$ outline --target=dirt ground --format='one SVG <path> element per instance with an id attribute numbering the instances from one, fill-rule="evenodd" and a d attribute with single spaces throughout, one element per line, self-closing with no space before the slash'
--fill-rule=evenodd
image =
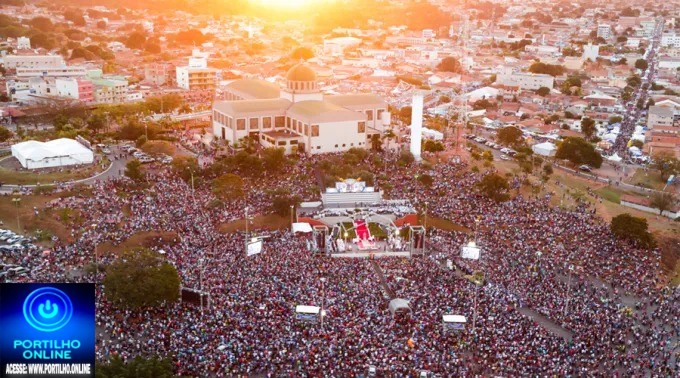
<path id="1" fill-rule="evenodd" d="M 178 234 L 174 232 L 160 231 L 148 231 L 144 232 L 140 232 L 133 235 L 122 243 L 114 247 L 111 243 L 103 243 L 97 246 L 98 251 L 101 255 L 114 254 L 119 254 L 127 249 L 139 247 L 147 247 L 147 248 L 162 244 L 162 245 L 173 244 L 179 242 Z"/>
<path id="2" fill-rule="evenodd" d="M 281 230 L 290 227 L 290 217 L 282 217 L 275 214 L 270 214 L 268 215 L 253 217 L 249 225 L 249 229 Z M 222 233 L 232 233 L 238 231 L 245 231 L 245 220 L 243 219 L 221 224 L 218 229 Z"/>
<path id="3" fill-rule="evenodd" d="M 19 232 L 25 234 L 32 234 L 39 230 L 46 230 L 57 236 L 60 240 L 72 241 L 71 230 L 64 225 L 57 217 L 50 213 L 45 212 L 45 205 L 52 200 L 59 197 L 56 195 L 40 196 L 33 195 L 29 196 L 20 196 L 21 200 L 20 204 L 18 208 L 12 200 L 15 196 L 0 196 L 0 219 L 3 228 L 9 229 L 15 232 Z M 18 212 L 19 224 L 17 224 L 17 214 Z M 36 216 L 35 209 L 39 210 Z"/>

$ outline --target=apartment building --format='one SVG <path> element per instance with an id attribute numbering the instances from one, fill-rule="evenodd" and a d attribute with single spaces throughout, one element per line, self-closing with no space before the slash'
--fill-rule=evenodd
<path id="1" fill-rule="evenodd" d="M 523 90 L 536 90 L 542 87 L 553 88 L 554 82 L 554 77 L 550 75 L 518 72 L 507 72 L 498 74 L 496 82 L 497 84 L 509 87 L 518 87 Z"/>
<path id="2" fill-rule="evenodd" d="M 65 61 L 61 56 L 57 55 L 8 55 L 2 58 L 2 62 L 6 69 L 31 68 L 60 68 L 65 66 Z"/>

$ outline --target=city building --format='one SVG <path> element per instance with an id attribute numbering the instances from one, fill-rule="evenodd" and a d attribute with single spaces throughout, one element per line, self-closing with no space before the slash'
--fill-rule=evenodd
<path id="1" fill-rule="evenodd" d="M 57 78 L 55 81 L 57 96 L 71 98 L 87 103 L 94 101 L 94 86 L 91 80 L 83 78 Z"/>
<path id="2" fill-rule="evenodd" d="M 518 72 L 506 72 L 497 75 L 496 83 L 500 85 L 511 87 L 518 87 L 523 90 L 536 90 L 542 87 L 553 88 L 554 82 L 554 77 L 550 75 Z"/>
<path id="3" fill-rule="evenodd" d="M 608 24 L 599 24 L 597 30 L 597 37 L 601 37 L 605 39 L 606 40 L 610 39 L 613 35 L 611 26 Z"/>
<path id="4" fill-rule="evenodd" d="M 593 45 L 592 43 L 588 43 L 588 44 L 583 46 L 583 52 L 582 57 L 584 61 L 589 59 L 593 62 L 597 62 L 596 61 L 599 55 L 599 45 Z"/>
<path id="5" fill-rule="evenodd" d="M 671 32 L 665 33 L 662 35 L 661 42 L 661 46 L 663 47 L 667 47 L 680 48 L 680 35 L 673 31 Z"/>
<path id="6" fill-rule="evenodd" d="M 144 81 L 150 84 L 158 86 L 169 84 L 172 79 L 172 71 L 175 70 L 173 66 L 167 63 L 160 63 L 152 63 L 145 65 L 144 70 Z"/>
<path id="7" fill-rule="evenodd" d="M 57 67 L 43 66 L 37 66 L 33 67 L 22 67 L 16 68 L 16 77 L 74 77 L 87 75 L 87 68 L 80 66 L 61 66 Z"/>
<path id="8" fill-rule="evenodd" d="M 206 90 L 204 89 L 214 90 L 217 82 L 217 69 L 207 67 L 207 62 L 205 58 L 190 58 L 189 65 L 176 68 L 176 83 L 178 87 L 188 90 Z"/>
<path id="9" fill-rule="evenodd" d="M 24 50 L 31 49 L 30 38 L 26 37 L 18 37 L 17 42 L 17 50 Z"/>
<path id="10" fill-rule="evenodd" d="M 227 86 L 228 97 L 238 100 L 216 101 L 213 107 L 213 132 L 216 137 L 234 144 L 246 136 L 256 137 L 264 147 L 283 147 L 287 153 L 301 152 L 313 154 L 345 151 L 353 147 L 368 148 L 372 135 L 381 135 L 389 121 L 386 102 L 382 97 L 371 94 L 355 94 L 326 96 L 319 90 L 316 73 L 303 62 L 291 68 L 286 75 L 286 87 L 277 90 L 272 83 L 261 80 L 246 79 L 233 82 Z"/>
<path id="11" fill-rule="evenodd" d="M 59 55 L 7 55 L 2 58 L 2 62 L 6 69 L 29 68 L 60 68 L 65 66 L 65 60 Z"/>

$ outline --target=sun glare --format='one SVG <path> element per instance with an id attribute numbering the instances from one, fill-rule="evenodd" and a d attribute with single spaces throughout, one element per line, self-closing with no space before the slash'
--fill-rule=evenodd
<path id="1" fill-rule="evenodd" d="M 299 8 L 312 3 L 319 0 L 252 0 L 254 2 L 265 6 L 279 8 Z"/>

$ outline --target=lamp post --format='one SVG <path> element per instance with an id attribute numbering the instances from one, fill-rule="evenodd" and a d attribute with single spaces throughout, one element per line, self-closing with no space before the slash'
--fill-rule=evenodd
<path id="1" fill-rule="evenodd" d="M 12 198 L 12 201 L 16 207 L 16 212 L 17 228 L 19 233 L 21 233 L 20 221 L 19 216 L 19 207 L 22 199 L 18 197 L 14 197 L 16 198 Z"/>
<path id="2" fill-rule="evenodd" d="M 346 230 L 344 233 L 344 235 L 345 249 L 347 249 L 347 246 L 349 234 Z"/>
<path id="3" fill-rule="evenodd" d="M 248 249 L 247 251 L 248 243 L 248 220 L 249 222 L 248 215 L 248 208 L 246 205 L 245 210 L 245 244 L 244 248 L 245 248 L 246 255 L 247 257 Z"/>
<path id="4" fill-rule="evenodd" d="M 477 332 L 476 331 L 476 330 L 477 309 L 479 286 L 484 283 L 477 278 L 475 278 L 473 282 L 474 282 L 475 286 L 475 294 L 473 308 L 473 333 Z"/>
<path id="5" fill-rule="evenodd" d="M 294 210 L 294 205 L 291 204 L 290 207 L 291 226 L 291 230 L 292 228 L 292 226 L 294 222 L 293 212 Z"/>
<path id="6" fill-rule="evenodd" d="M 199 262 L 199 276 L 200 296 L 200 302 L 201 314 L 203 317 L 204 313 L 203 296 L 204 296 L 203 285 L 203 279 L 204 263 L 204 259 L 200 257 Z"/>
<path id="7" fill-rule="evenodd" d="M 537 273 L 540 273 L 539 268 L 540 270 L 540 259 L 542 255 L 542 252 L 538 251 L 536 252 L 537 260 L 537 266 L 536 264 Z"/>
<path id="8" fill-rule="evenodd" d="M 572 273 L 574 270 L 574 266 L 573 264 L 569 264 L 568 269 L 569 270 L 568 277 L 568 285 L 566 293 L 566 297 L 564 311 L 564 316 L 566 316 L 568 311 L 568 307 L 570 298 L 571 280 Z"/>
<path id="9" fill-rule="evenodd" d="M 148 142 L 148 123 L 145 123 L 145 137 Z"/>
<path id="10" fill-rule="evenodd" d="M 423 245 L 423 255 L 427 254 L 426 253 L 427 230 L 427 220 L 428 206 L 428 202 L 425 202 L 425 207 L 424 222 L 424 226 Z"/>
<path id="11" fill-rule="evenodd" d="M 325 307 L 325 284 L 326 278 L 324 277 L 320 277 L 321 285 L 322 296 L 321 307 L 321 325 L 322 331 L 324 327 Z"/>

